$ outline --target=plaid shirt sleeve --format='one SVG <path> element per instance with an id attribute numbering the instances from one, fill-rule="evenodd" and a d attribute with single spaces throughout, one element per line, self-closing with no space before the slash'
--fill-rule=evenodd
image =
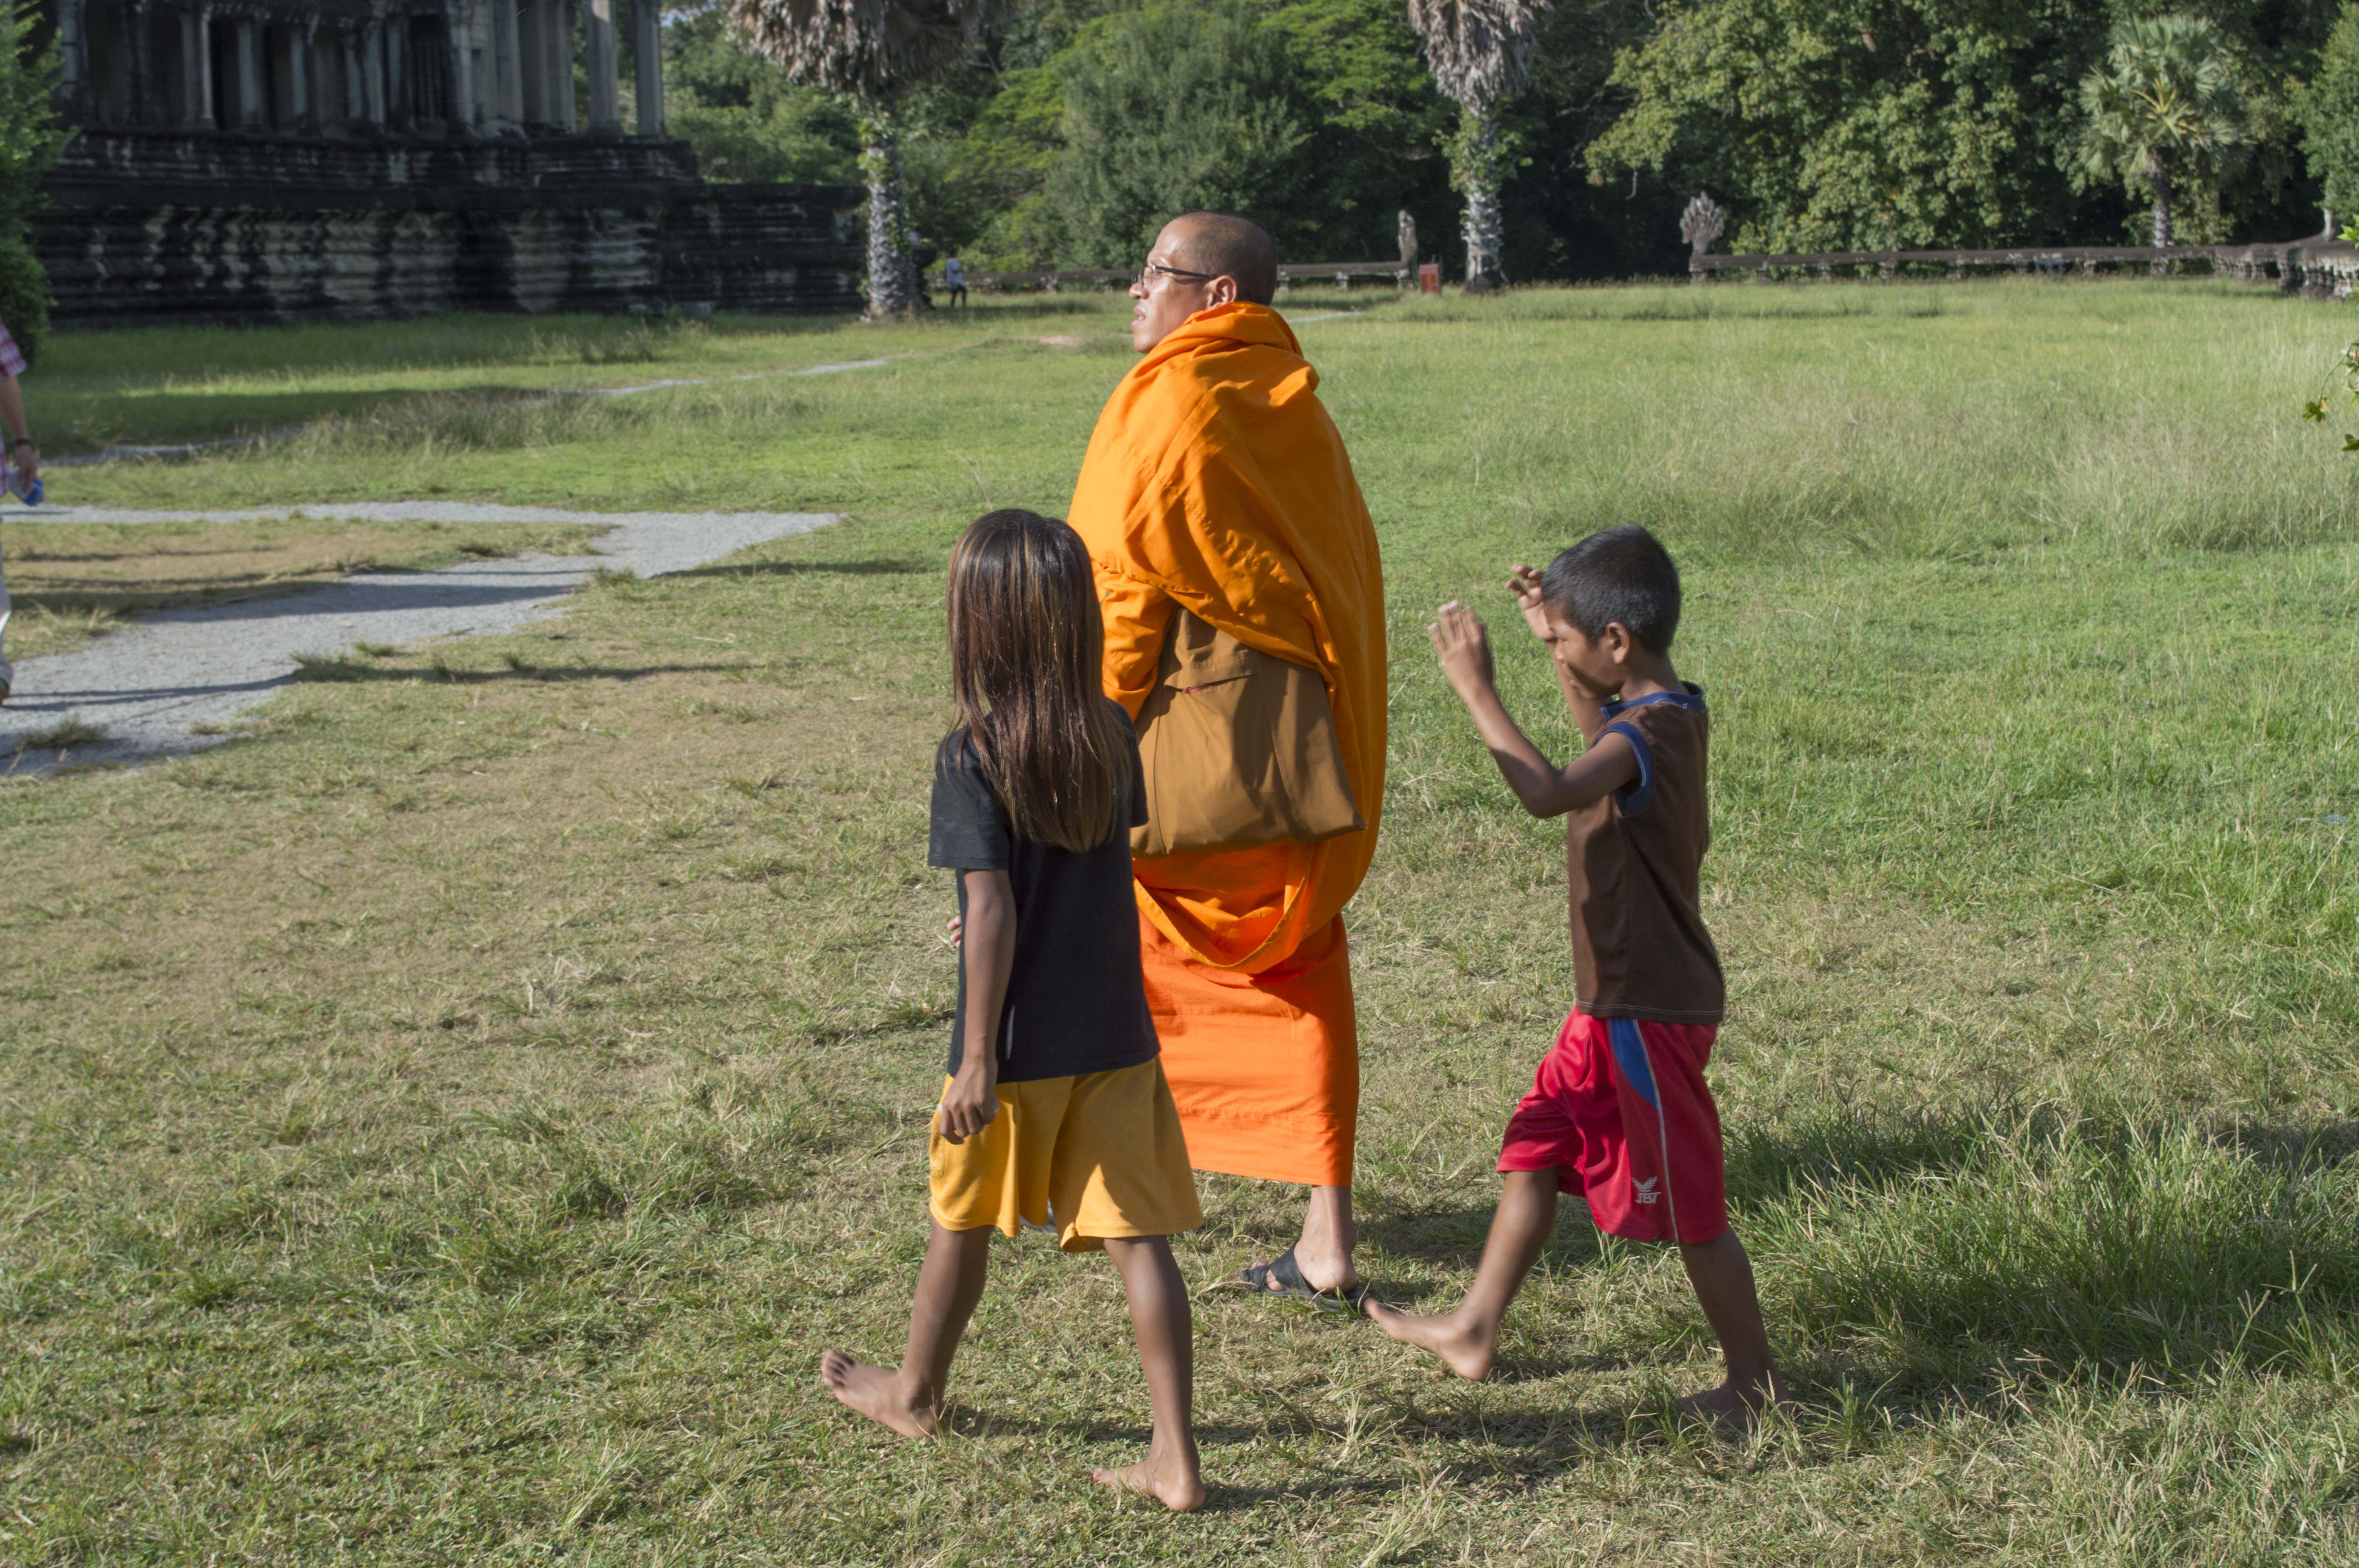
<path id="1" fill-rule="evenodd" d="M 4 324 L 0 324 L 0 375 L 21 376 L 26 371 L 26 362 Z"/>

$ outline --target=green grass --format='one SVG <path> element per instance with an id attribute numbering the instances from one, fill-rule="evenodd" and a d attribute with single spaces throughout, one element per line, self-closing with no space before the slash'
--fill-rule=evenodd
<path id="1" fill-rule="evenodd" d="M 1497 1132 L 1571 997 L 1558 836 L 1516 816 L 1420 644 L 1423 615 L 1463 593 L 1511 633 L 1503 572 L 1607 521 L 1646 520 L 1670 539 L 1690 585 L 1679 664 L 1713 699 L 1715 842 L 1706 885 L 1733 990 L 1713 1079 L 1730 1130 L 1733 1210 L 1809 1418 L 1734 1445 L 1668 1419 L 1713 1355 L 1675 1260 L 1566 1224 L 1510 1321 L 1502 1381 L 1463 1385 L 1364 1329 L 1212 1294 L 1198 1307 L 1200 1407 L 1212 1510 L 1173 1521 L 1093 1490 L 1085 1468 L 1139 1448 L 1146 1411 L 1111 1270 L 1026 1239 L 1003 1248 L 959 1374 L 951 1440 L 914 1450 L 853 1422 L 815 1385 L 821 1346 L 894 1355 L 923 1237 L 923 1144 L 951 997 L 944 880 L 922 867 L 927 759 L 950 714 L 939 624 L 941 560 L 959 524 L 988 505 L 1061 507 L 1096 407 L 1127 361 L 1112 301 L 979 302 L 972 321 L 890 328 L 505 323 L 60 339 L 43 370 L 105 426 L 116 399 L 169 384 L 178 433 L 219 432 L 267 384 L 307 435 L 196 461 L 81 470 L 67 499 L 201 505 L 436 493 L 610 507 L 681 503 L 849 509 L 849 522 L 673 579 L 603 576 L 562 622 L 420 654 L 375 647 L 290 688 L 234 744 L 185 762 L 1 792 L 0 1014 L 0 1551 L 34 1562 L 2327 1563 L 2357 1556 L 2359 1064 L 2352 816 L 2359 811 L 2359 470 L 2297 416 L 2343 319 L 2259 290 L 2129 283 L 1616 290 L 1397 304 L 1301 328 L 1365 484 L 1386 552 L 1395 723 L 1383 851 L 1351 916 L 1362 1017 L 1364 1269 L 1396 1301 L 1447 1301 L 1465 1285 L 1495 1195 Z M 1284 1244 L 1293 1194 L 1213 1177 L 1182 1268 L 1207 1283 Z M 516 389 L 884 358 L 885 369 L 539 404 Z M 1510 703 L 1561 748 L 1539 656 L 1503 635 Z"/>

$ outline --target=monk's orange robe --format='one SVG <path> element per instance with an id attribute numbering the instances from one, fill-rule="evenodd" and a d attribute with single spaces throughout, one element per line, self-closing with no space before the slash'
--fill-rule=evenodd
<path id="1" fill-rule="evenodd" d="M 1386 712 L 1385 627 L 1378 544 L 1340 436 L 1316 395 L 1318 378 L 1282 318 L 1266 307 L 1235 303 L 1196 314 L 1147 354 L 1116 387 L 1094 429 L 1069 515 L 1093 556 L 1105 625 L 1104 688 L 1136 717 L 1153 687 L 1167 630 L 1179 605 L 1252 647 L 1321 671 L 1364 830 L 1322 842 L 1140 859 L 1134 865 L 1147 990 L 1195 1168 L 1319 1185 L 1351 1182 L 1358 1089 L 1356 1034 L 1342 909 L 1358 887 L 1375 852 L 1382 801 Z"/>

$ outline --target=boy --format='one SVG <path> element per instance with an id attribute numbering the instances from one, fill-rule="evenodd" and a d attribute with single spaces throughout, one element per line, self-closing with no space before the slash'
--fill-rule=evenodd
<path id="1" fill-rule="evenodd" d="M 1451 1313 L 1418 1317 L 1370 1302 L 1367 1313 L 1392 1338 L 1432 1351 L 1463 1378 L 1481 1379 L 1492 1370 L 1502 1316 L 1553 1230 L 1557 1195 L 1568 1174 L 1582 1186 L 1599 1228 L 1631 1240 L 1673 1240 L 1727 1363 L 1724 1383 L 1680 1400 L 1687 1411 L 1742 1422 L 1787 1396 L 1770 1357 L 1748 1259 L 1725 1217 L 1721 1130 L 1703 1072 L 1724 1002 L 1719 961 L 1697 904 L 1700 862 L 1709 841 L 1705 784 L 1708 718 L 1701 689 L 1678 679 L 1669 656 L 1681 600 L 1675 565 L 1647 529 L 1622 526 L 1595 534 L 1559 555 L 1543 575 L 1519 565 L 1510 581 L 1529 626 L 1549 649 L 1560 687 L 1588 748 L 1560 771 L 1546 761 L 1501 705 L 1483 623 L 1457 601 L 1443 606 L 1429 637 L 1513 793 L 1535 817 L 1568 815 L 1568 873 L 1579 1001 L 1509 1123 L 1499 1164 L 1506 1185 L 1472 1292 Z"/>

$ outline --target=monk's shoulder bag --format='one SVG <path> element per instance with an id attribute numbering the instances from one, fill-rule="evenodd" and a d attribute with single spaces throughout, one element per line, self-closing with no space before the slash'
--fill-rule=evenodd
<path id="1" fill-rule="evenodd" d="M 1137 728 L 1149 821 L 1132 830 L 1133 854 L 1152 857 L 1185 851 L 1239 849 L 1288 841 L 1315 843 L 1364 827 L 1335 733 L 1330 697 L 1321 672 L 1255 650 L 1182 608 L 1167 633 L 1156 686 L 1141 709 Z"/>

